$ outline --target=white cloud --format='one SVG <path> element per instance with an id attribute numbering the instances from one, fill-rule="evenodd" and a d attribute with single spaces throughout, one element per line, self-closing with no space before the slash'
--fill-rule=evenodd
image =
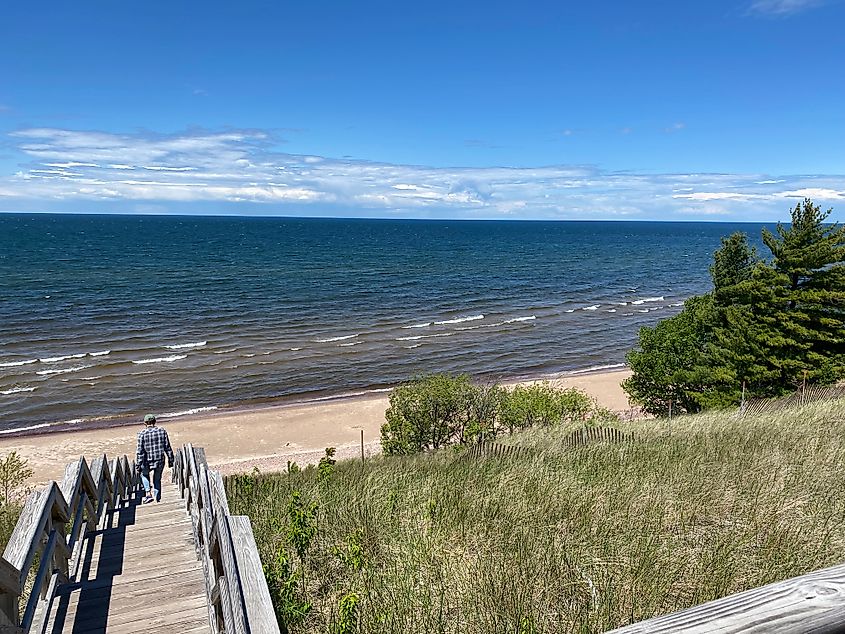
<path id="1" fill-rule="evenodd" d="M 749 11 L 756 14 L 774 16 L 784 16 L 797 13 L 822 5 L 824 0 L 754 0 L 749 7 Z"/>
<path id="2" fill-rule="evenodd" d="M 821 200 L 845 199 L 845 179 L 841 176 L 773 176 L 758 174 L 648 174 L 608 172 L 594 167 L 563 165 L 536 167 L 440 168 L 283 153 L 270 150 L 270 136 L 260 131 L 193 132 L 169 135 L 141 134 L 131 135 L 41 128 L 13 132 L 12 139 L 29 161 L 16 174 L 0 175 L 0 196 L 25 200 L 33 207 L 49 211 L 54 205 L 100 201 L 116 211 L 190 203 L 232 203 L 253 205 L 251 213 L 284 213 L 285 204 L 299 214 L 309 204 L 314 213 L 331 214 L 330 205 L 347 212 L 415 216 L 435 212 L 454 217 L 479 218 L 689 218 L 716 215 L 745 220 L 770 220 L 789 212 L 785 199 L 806 196 Z"/>

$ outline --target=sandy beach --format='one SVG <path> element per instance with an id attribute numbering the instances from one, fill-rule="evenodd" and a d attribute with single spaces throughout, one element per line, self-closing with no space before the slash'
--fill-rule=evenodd
<path id="1" fill-rule="evenodd" d="M 367 396 L 344 398 L 316 403 L 278 405 L 246 410 L 231 410 L 161 421 L 175 447 L 188 442 L 204 447 L 210 464 L 224 473 L 248 472 L 257 467 L 264 472 L 285 469 L 288 459 L 302 465 L 317 462 L 327 446 L 337 447 L 337 458 L 360 457 L 361 429 L 364 433 L 365 453 L 371 455 L 380 452 L 379 433 L 388 404 L 388 393 Z M 4 439 L 0 439 L 0 456 L 14 450 L 27 460 L 33 471 L 32 483 L 60 478 L 66 465 L 83 455 L 90 459 L 104 453 L 111 457 L 126 454 L 131 460 L 134 456 L 136 427 L 124 426 Z M 620 412 L 628 410 L 629 405 L 620 383 L 631 374 L 627 369 L 614 371 L 567 375 L 551 382 L 562 387 L 577 387 L 595 398 L 600 405 Z"/>

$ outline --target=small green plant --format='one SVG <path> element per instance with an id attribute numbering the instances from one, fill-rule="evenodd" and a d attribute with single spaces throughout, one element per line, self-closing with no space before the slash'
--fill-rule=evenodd
<path id="1" fill-rule="evenodd" d="M 334 457 L 336 451 L 334 447 L 329 447 L 325 449 L 325 456 L 322 457 L 319 462 L 318 467 L 317 482 L 325 482 L 331 475 L 336 461 Z"/>
<path id="2" fill-rule="evenodd" d="M 359 617 L 358 612 L 359 598 L 357 594 L 351 592 L 342 596 L 339 602 L 337 619 L 330 630 L 332 634 L 354 634 L 358 629 L 358 625 Z"/>
<path id="3" fill-rule="evenodd" d="M 361 570 L 365 562 L 365 555 L 363 545 L 363 535 L 362 530 L 358 529 L 347 536 L 345 544 L 341 546 L 335 546 L 334 553 L 346 567 L 354 571 Z"/>
<path id="4" fill-rule="evenodd" d="M 300 562 L 304 565 L 307 552 L 316 533 L 317 506 L 315 502 L 308 504 L 303 500 L 300 491 L 293 491 L 288 507 L 288 530 L 287 539 L 298 555 Z"/>
<path id="5" fill-rule="evenodd" d="M 289 460 L 287 462 L 287 471 L 288 475 L 298 473 L 302 470 L 297 463 Z"/>
<path id="6" fill-rule="evenodd" d="M 34 472 L 28 467 L 28 461 L 20 457 L 16 451 L 12 451 L 2 459 L 0 459 L 0 497 L 0 506 L 4 506 L 18 503 L 27 494 L 24 485 Z"/>
<path id="7" fill-rule="evenodd" d="M 286 626 L 294 626 L 300 623 L 310 611 L 312 606 L 302 595 L 302 581 L 303 577 L 301 568 L 294 569 L 289 562 L 286 548 L 282 546 L 277 551 L 275 560 L 269 565 L 264 565 L 264 572 L 270 593 L 275 599 L 274 603 L 278 619 Z"/>

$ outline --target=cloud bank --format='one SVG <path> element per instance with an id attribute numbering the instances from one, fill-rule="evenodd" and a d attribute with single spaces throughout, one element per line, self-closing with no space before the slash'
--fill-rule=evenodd
<path id="1" fill-rule="evenodd" d="M 606 171 L 592 166 L 566 165 L 536 167 L 427 167 L 284 153 L 275 149 L 276 142 L 268 132 L 247 130 L 185 132 L 171 135 L 111 133 L 36 127 L 11 133 L 11 142 L 25 158 L 18 172 L 0 177 L 0 210 L 84 211 L 93 205 L 115 212 L 175 212 L 187 207 L 202 210 L 204 205 L 226 213 L 296 215 L 365 215 L 393 217 L 414 217 L 572 219 L 680 219 L 769 220 L 786 217 L 789 208 L 806 196 L 828 207 L 845 200 L 845 178 L 841 175 L 690 174 L 648 174 Z"/>

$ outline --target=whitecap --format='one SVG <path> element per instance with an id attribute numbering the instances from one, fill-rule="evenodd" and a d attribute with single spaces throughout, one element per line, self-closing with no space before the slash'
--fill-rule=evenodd
<path id="1" fill-rule="evenodd" d="M 181 344 L 169 345 L 165 346 L 166 349 L 177 350 L 193 348 L 202 347 L 206 345 L 208 341 L 201 341 L 199 342 L 187 343 Z"/>
<path id="2" fill-rule="evenodd" d="M 422 328 L 431 326 L 433 322 L 427 322 L 423 323 L 403 326 L 402 325 L 402 329 Z"/>
<path id="3" fill-rule="evenodd" d="M 649 309 L 647 308 L 646 309 L 642 309 L 636 311 L 639 313 L 648 313 L 649 311 Z"/>
<path id="4" fill-rule="evenodd" d="M 103 350 L 105 351 L 94 352 L 89 354 L 90 357 L 95 357 L 106 356 L 110 354 L 111 350 Z"/>
<path id="5" fill-rule="evenodd" d="M 133 360 L 132 363 L 135 364 L 145 364 L 167 362 L 171 362 L 183 359 L 187 357 L 187 355 L 183 354 L 181 355 L 174 355 L 166 357 L 138 360 Z"/>
<path id="6" fill-rule="evenodd" d="M 339 344 L 338 347 L 350 347 L 358 345 L 362 343 L 364 343 L 360 341 L 356 341 L 358 342 L 353 342 L 349 343 Z"/>
<path id="7" fill-rule="evenodd" d="M 34 363 L 38 361 L 37 359 L 29 359 L 29 360 L 9 362 L 0 363 L 0 368 L 5 367 L 17 367 Z"/>
<path id="8" fill-rule="evenodd" d="M 32 392 L 37 388 L 33 387 L 16 387 L 6 390 L 0 391 L 0 395 L 10 395 L 18 393 L 28 392 Z"/>
<path id="9" fill-rule="evenodd" d="M 601 306 L 599 305 L 593 305 L 591 306 L 585 307 L 581 310 L 589 311 L 593 311 L 596 310 Z"/>
<path id="10" fill-rule="evenodd" d="M 531 315 L 531 316 L 511 318 L 500 323 L 503 324 L 507 324 L 511 323 L 524 322 L 536 320 L 536 315 Z"/>
<path id="11" fill-rule="evenodd" d="M 358 337 L 360 333 L 359 334 L 347 335 L 315 340 L 318 343 L 326 343 L 345 340 L 356 338 Z"/>
<path id="12" fill-rule="evenodd" d="M 289 349 L 291 350 L 289 351 L 299 351 L 303 348 L 299 347 L 294 347 Z M 269 353 L 263 353 L 266 354 L 271 354 Z"/>
<path id="13" fill-rule="evenodd" d="M 469 316 L 456 318 L 447 320 L 437 321 L 434 322 L 435 325 L 447 325 L 466 322 L 469 321 L 474 321 L 484 319 L 485 315 L 481 314 Z"/>
<path id="14" fill-rule="evenodd" d="M 563 312 L 567 313 L 574 313 L 575 311 L 575 309 L 568 309 Z"/>
<path id="15" fill-rule="evenodd" d="M 210 411 L 216 410 L 218 408 L 214 406 L 208 406 L 204 407 L 199 407 L 181 411 L 164 413 L 159 416 L 161 418 L 170 418 L 188 415 Z"/>
<path id="16" fill-rule="evenodd" d="M 664 300 L 664 296 L 660 296 L 658 297 L 652 297 L 642 298 L 632 302 L 630 302 L 634 305 L 641 305 L 645 303 L 649 303 L 653 302 L 662 301 Z"/>
<path id="17" fill-rule="evenodd" d="M 36 372 L 37 375 L 56 375 L 74 372 L 86 369 L 92 367 L 92 365 L 85 365 L 81 366 L 77 366 L 69 368 L 48 370 L 44 370 Z"/>
<path id="18" fill-rule="evenodd" d="M 617 309 L 609 309 L 605 312 L 612 313 L 616 313 L 617 311 Z"/>
<path id="19" fill-rule="evenodd" d="M 65 355 L 56 357 L 44 358 L 40 358 L 39 361 L 43 363 L 52 363 L 59 362 L 70 359 L 76 359 L 85 357 L 87 353 L 78 353 L 80 354 Z"/>
<path id="20" fill-rule="evenodd" d="M 404 346 L 405 349 L 414 349 L 421 346 L 423 344 L 421 343 L 415 343 L 417 344 L 407 345 L 409 346 Z"/>

